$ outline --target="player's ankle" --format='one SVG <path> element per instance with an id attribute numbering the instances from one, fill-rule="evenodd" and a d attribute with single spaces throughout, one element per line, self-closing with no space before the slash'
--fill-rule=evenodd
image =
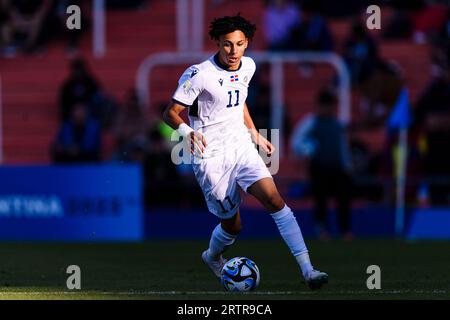
<path id="1" fill-rule="evenodd" d="M 220 259 L 220 254 L 218 255 L 212 255 L 209 249 L 208 249 L 206 253 L 207 259 L 211 261 L 219 261 Z"/>

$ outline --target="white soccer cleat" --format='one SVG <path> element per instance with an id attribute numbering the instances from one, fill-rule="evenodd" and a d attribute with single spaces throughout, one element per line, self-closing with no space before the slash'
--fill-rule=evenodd
<path id="1" fill-rule="evenodd" d="M 312 270 L 306 275 L 305 280 L 311 290 L 316 290 L 321 288 L 323 284 L 329 283 L 328 282 L 328 274 L 325 273 L 317 270 Z"/>
<path id="2" fill-rule="evenodd" d="M 201 256 L 204 263 L 206 264 L 216 277 L 221 278 L 221 272 L 224 265 L 225 265 L 227 261 L 228 260 L 224 259 L 221 255 L 219 260 L 214 260 L 210 259 L 207 253 L 208 250 L 205 250 L 202 254 Z"/>

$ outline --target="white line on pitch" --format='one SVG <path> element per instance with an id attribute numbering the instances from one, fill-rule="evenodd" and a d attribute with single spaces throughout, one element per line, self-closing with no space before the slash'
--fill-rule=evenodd
<path id="1" fill-rule="evenodd" d="M 119 292 L 93 291 L 34 291 L 30 292 L 26 291 L 2 291 L 0 295 L 132 295 L 137 295 L 135 296 L 146 295 L 226 295 L 233 294 L 233 292 L 219 291 L 141 291 Z M 324 294 L 338 295 L 345 294 L 405 294 L 409 293 L 420 294 L 446 294 L 447 290 L 401 290 L 371 291 L 367 290 L 353 291 L 326 291 L 324 290 L 319 293 Z M 313 293 L 309 291 L 296 292 L 292 291 L 256 291 L 254 292 L 243 292 L 237 294 L 250 295 L 309 295 Z"/>

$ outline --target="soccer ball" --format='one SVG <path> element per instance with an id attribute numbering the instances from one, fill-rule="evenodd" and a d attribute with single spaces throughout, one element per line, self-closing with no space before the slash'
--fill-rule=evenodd
<path id="1" fill-rule="evenodd" d="M 221 282 L 224 287 L 227 291 L 250 291 L 255 289 L 259 285 L 260 279 L 260 274 L 259 270 L 257 266 L 251 259 L 244 257 L 236 257 L 229 260 L 224 266 L 221 272 Z"/>

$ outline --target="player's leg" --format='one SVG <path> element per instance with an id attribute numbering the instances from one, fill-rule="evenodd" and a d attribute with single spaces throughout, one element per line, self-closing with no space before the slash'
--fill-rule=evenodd
<path id="1" fill-rule="evenodd" d="M 208 251 L 208 257 L 214 260 L 218 260 L 223 253 L 229 247 L 233 244 L 236 238 L 240 232 L 242 227 L 241 224 L 240 212 L 237 210 L 236 214 L 230 218 L 226 219 L 221 219 L 220 223 L 216 226 L 212 233 L 210 241 Z"/>
<path id="2" fill-rule="evenodd" d="M 216 226 L 212 233 L 209 244 L 209 248 L 202 253 L 202 258 L 204 262 L 217 277 L 220 277 L 220 273 L 223 267 L 226 262 L 222 255 L 235 241 L 242 227 L 241 226 L 240 212 L 237 210 L 235 215 L 230 218 L 222 219 L 220 223 Z"/>
<path id="3" fill-rule="evenodd" d="M 216 276 L 220 278 L 220 273 L 223 266 L 226 262 L 222 255 L 235 241 L 241 229 L 241 223 L 239 207 L 242 200 L 239 191 L 238 186 L 234 180 L 235 174 L 233 170 L 225 170 L 217 175 L 217 167 L 221 168 L 221 164 L 216 163 L 211 161 L 212 166 L 205 168 L 205 178 L 202 185 L 209 211 L 215 215 L 220 219 L 220 223 L 213 230 L 211 236 L 208 249 L 202 253 L 202 259 Z M 213 161 L 221 161 L 219 159 Z"/>
<path id="4" fill-rule="evenodd" d="M 322 284 L 328 282 L 328 275 L 314 269 L 311 263 L 307 247 L 304 241 L 301 230 L 291 209 L 285 203 L 278 191 L 272 178 L 266 177 L 257 181 L 247 188 L 247 192 L 255 196 L 264 207 L 268 210 L 275 222 L 283 239 L 288 246 L 299 265 L 303 275 L 311 289 L 315 289 L 320 288 Z"/>
<path id="5" fill-rule="evenodd" d="M 221 270 L 226 261 L 222 256 L 223 252 L 234 243 L 236 238 L 240 231 L 241 227 L 241 223 L 239 207 L 242 200 L 238 186 L 235 181 L 236 173 L 233 169 L 235 161 L 233 158 L 221 157 L 214 157 L 202 160 L 199 164 L 193 164 L 193 170 L 203 192 L 209 211 L 220 219 L 220 223 L 216 226 L 212 232 L 208 248 L 202 254 L 202 259 L 216 276 L 220 277 Z"/>

